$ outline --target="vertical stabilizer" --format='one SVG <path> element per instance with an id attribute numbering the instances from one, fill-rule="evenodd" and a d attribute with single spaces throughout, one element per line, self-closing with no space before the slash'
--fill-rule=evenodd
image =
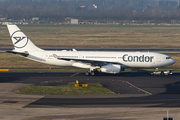
<path id="1" fill-rule="evenodd" d="M 14 46 L 15 50 L 20 51 L 43 51 L 43 50 L 39 48 L 31 42 L 31 41 L 19 28 L 15 25 L 7 25 L 9 32 L 11 38 Z"/>

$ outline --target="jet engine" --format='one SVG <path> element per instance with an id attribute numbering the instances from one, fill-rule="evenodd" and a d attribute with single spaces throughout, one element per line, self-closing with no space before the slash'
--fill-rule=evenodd
<path id="1" fill-rule="evenodd" d="M 121 72 L 121 65 L 115 64 L 110 64 L 102 66 L 101 65 L 100 71 L 101 69 L 101 72 L 107 73 L 116 74 Z"/>

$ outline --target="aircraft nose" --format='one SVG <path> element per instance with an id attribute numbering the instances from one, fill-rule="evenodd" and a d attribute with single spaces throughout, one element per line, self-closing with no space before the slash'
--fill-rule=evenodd
<path id="1" fill-rule="evenodd" d="M 173 58 L 172 60 L 172 64 L 176 63 L 176 62 Z"/>

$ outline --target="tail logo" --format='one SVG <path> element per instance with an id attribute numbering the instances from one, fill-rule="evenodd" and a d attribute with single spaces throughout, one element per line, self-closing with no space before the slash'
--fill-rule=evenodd
<path id="1" fill-rule="evenodd" d="M 22 48 L 26 46 L 28 42 L 28 39 L 25 34 L 21 31 L 15 31 L 12 35 L 11 37 L 13 41 L 14 45 L 14 47 L 18 48 Z"/>
<path id="2" fill-rule="evenodd" d="M 14 44 L 16 44 L 25 38 L 27 37 L 21 37 L 23 38 L 19 37 L 12 37 L 17 40 Z"/>

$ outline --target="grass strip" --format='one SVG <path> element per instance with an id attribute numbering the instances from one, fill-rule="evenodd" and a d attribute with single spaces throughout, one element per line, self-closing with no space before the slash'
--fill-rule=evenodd
<path id="1" fill-rule="evenodd" d="M 37 72 L 41 73 L 46 72 L 86 72 L 89 70 L 85 69 L 73 69 L 67 68 L 69 69 L 9 69 L 9 72 Z"/>
<path id="2" fill-rule="evenodd" d="M 100 83 L 87 83 L 88 85 L 88 87 L 75 87 L 75 83 L 73 82 L 71 82 L 65 85 L 59 86 L 31 86 L 33 85 L 29 86 L 26 86 L 15 91 L 16 93 L 21 94 L 117 94 L 115 93 L 101 85 Z"/>
<path id="3" fill-rule="evenodd" d="M 74 29 L 71 25 L 66 25 L 70 27 L 63 28 L 59 27 L 47 28 L 44 29 L 40 28 L 34 28 L 34 27 L 27 29 L 22 27 L 22 31 L 31 39 L 34 44 L 41 48 L 48 48 L 46 47 L 53 48 L 107 48 L 179 48 L 180 40 L 179 42 L 180 33 L 180 29 L 173 28 L 171 29 L 161 29 L 141 28 L 131 27 L 127 29 L 123 28 L 124 27 L 114 25 L 114 27 L 118 27 L 119 28 L 113 30 L 111 26 L 102 25 L 105 27 L 101 27 L 97 25 L 97 28 L 91 27 L 85 27 L 83 24 L 84 27 L 79 28 L 82 25 L 72 25 L 79 27 Z M 13 48 L 13 47 L 7 28 L 3 28 L 5 29 L 0 29 L 0 47 L 8 47 Z M 45 26 L 42 23 L 41 26 Z M 32 26 L 34 25 L 29 25 Z"/>

